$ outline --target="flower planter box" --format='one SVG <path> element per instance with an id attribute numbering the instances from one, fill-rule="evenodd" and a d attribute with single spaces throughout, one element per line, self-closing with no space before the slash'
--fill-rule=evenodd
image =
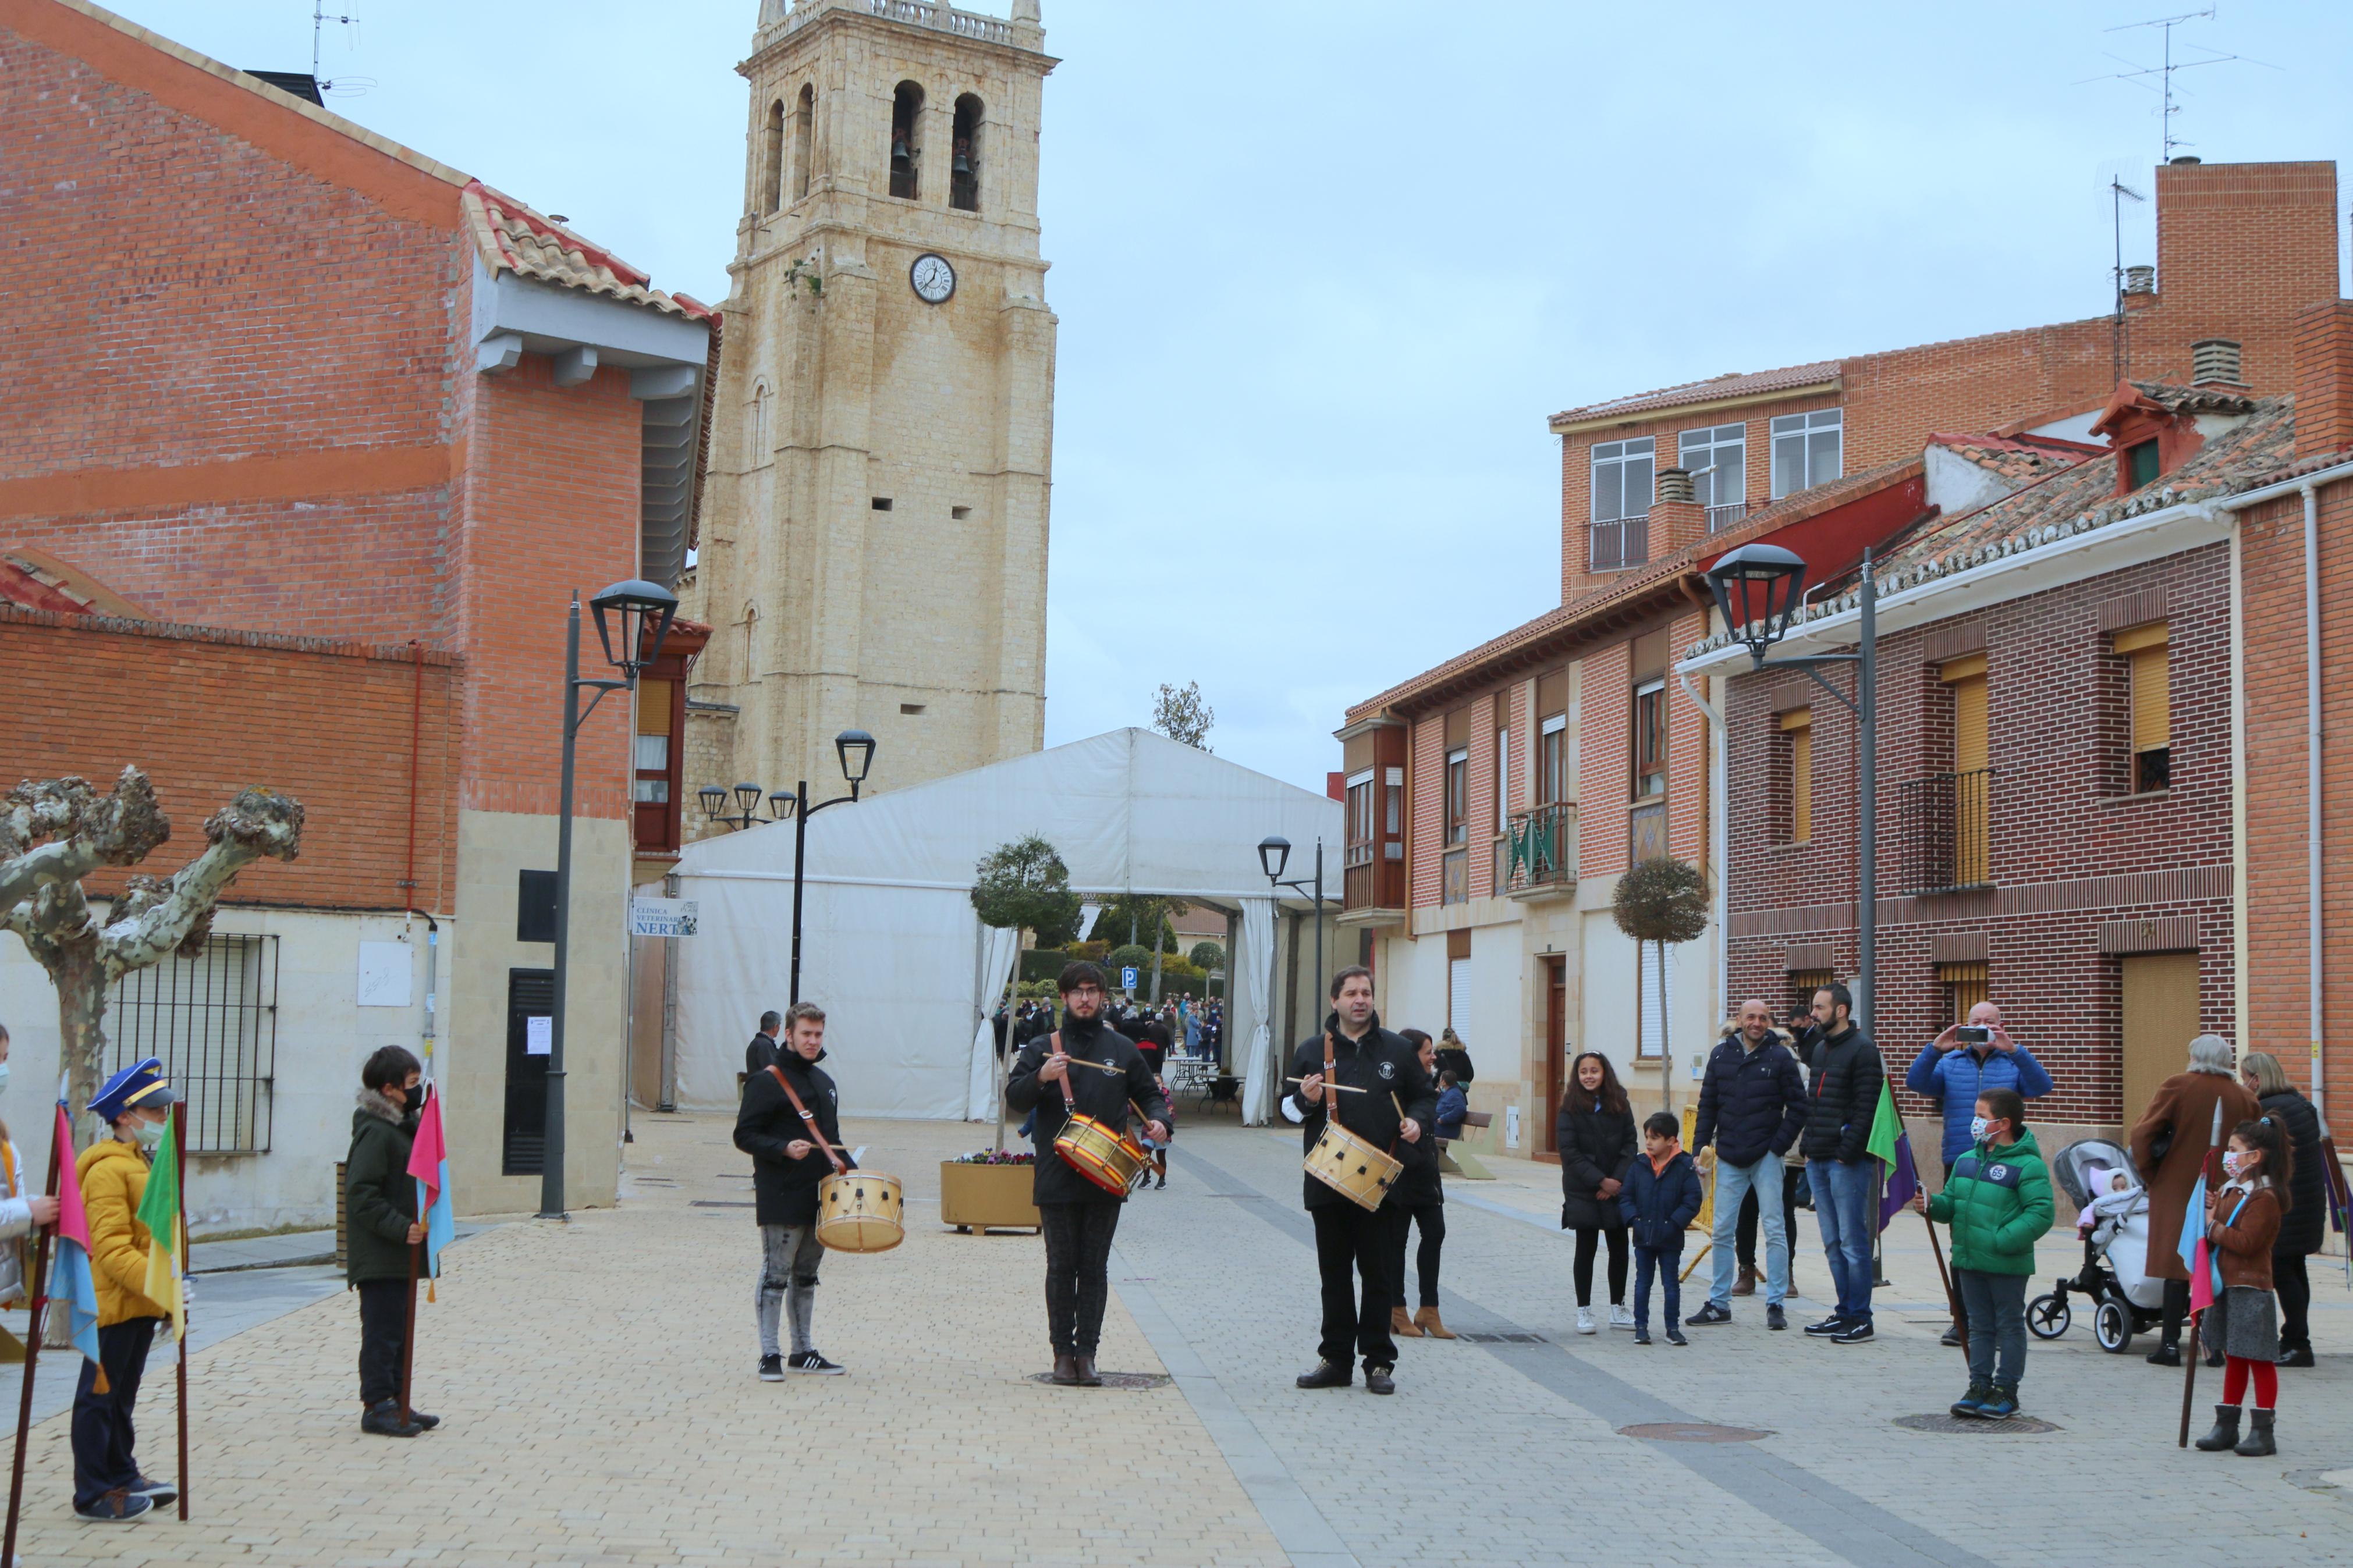
<path id="1" fill-rule="evenodd" d="M 991 1228 L 1039 1228 L 1042 1220 L 1032 1199 L 1035 1167 L 1030 1164 L 988 1164 L 943 1161 L 941 1167 L 941 1220 L 961 1231 L 982 1232 Z"/>

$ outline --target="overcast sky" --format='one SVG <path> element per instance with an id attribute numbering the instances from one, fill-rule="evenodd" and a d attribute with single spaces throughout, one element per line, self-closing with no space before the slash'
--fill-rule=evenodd
<path id="1" fill-rule="evenodd" d="M 1320 789 L 1343 708 L 1558 602 L 1558 456 L 1544 417 L 1562 406 L 1715 374 L 2102 313 L 2110 300 L 2110 174 L 2147 192 L 2161 134 L 2154 90 L 2098 78 L 2161 58 L 2157 31 L 2104 31 L 2168 11 L 2151 0 L 1920 6 L 1877 3 L 1620 5 L 1043 0 L 1050 51 L 1041 198 L 1049 300 L 1060 317 L 1046 734 L 1050 744 L 1147 720 L 1155 685 L 1198 679 L 1215 711 L 1219 753 Z M 335 110 L 570 220 L 673 289 L 721 300 L 744 188 L 744 55 L 759 1 L 335 0 L 321 73 L 375 84 Z M 2218 16 L 2177 29 L 2177 60 L 2217 50 L 2256 58 L 2181 72 L 2180 149 L 2212 161 L 2339 159 L 2353 144 L 2353 5 L 2222 0 Z M 117 0 L 122 13 L 237 67 L 303 69 L 311 56 L 306 0 Z M 2126 211 L 2126 262 L 2154 261 L 2149 208 Z"/>

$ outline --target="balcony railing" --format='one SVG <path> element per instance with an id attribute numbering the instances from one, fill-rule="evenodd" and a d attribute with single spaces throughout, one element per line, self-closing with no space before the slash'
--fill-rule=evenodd
<path id="1" fill-rule="evenodd" d="M 1745 520 L 1747 512 L 1747 505 L 1744 500 L 1711 506 L 1705 510 L 1708 532 L 1713 533 L 1733 526 Z"/>
<path id="2" fill-rule="evenodd" d="M 1648 561 L 1647 534 L 1647 513 L 1611 520 L 1591 521 L 1588 526 L 1590 571 L 1597 573 L 1615 572 L 1643 564 Z"/>
<path id="3" fill-rule="evenodd" d="M 1518 896 L 1551 889 L 1573 889 L 1577 880 L 1577 816 L 1575 804 L 1554 802 L 1513 816 L 1504 846 L 1508 858 L 1499 886 L 1508 895 Z"/>
<path id="4" fill-rule="evenodd" d="M 1989 882 L 1990 769 L 1939 773 L 1904 783 L 1898 792 L 1903 893 L 1915 895 L 1984 886 Z"/>

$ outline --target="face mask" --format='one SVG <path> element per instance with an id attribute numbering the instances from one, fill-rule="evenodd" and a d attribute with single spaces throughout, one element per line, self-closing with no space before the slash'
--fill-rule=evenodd
<path id="1" fill-rule="evenodd" d="M 2227 1174 L 2234 1178 L 2241 1175 L 2247 1166 L 2248 1157 L 2243 1153 L 2234 1151 L 2225 1152 L 2222 1158 L 2222 1164 Z"/>
<path id="2" fill-rule="evenodd" d="M 134 1125 L 134 1137 L 141 1149 L 152 1152 L 159 1149 L 164 1140 L 165 1129 L 164 1123 L 142 1121 Z"/>
<path id="3" fill-rule="evenodd" d="M 0 1062 L 0 1091 L 5 1091 L 8 1079 L 9 1069 L 6 1062 Z"/>
<path id="4" fill-rule="evenodd" d="M 1989 1131 L 1995 1124 L 1988 1119 L 1982 1116 L 1973 1117 L 1970 1126 L 1970 1133 L 1973 1141 L 1981 1142 L 1985 1141 Z"/>

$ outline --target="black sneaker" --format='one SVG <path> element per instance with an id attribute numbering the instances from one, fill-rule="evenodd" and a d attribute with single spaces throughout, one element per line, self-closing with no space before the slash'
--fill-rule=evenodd
<path id="1" fill-rule="evenodd" d="M 1830 1316 L 1820 1321 L 1805 1326 L 1803 1332 L 1809 1336 L 1826 1337 L 1834 1336 L 1845 1331 L 1848 1326 L 1848 1320 L 1841 1314 L 1834 1312 Z"/>
<path id="2" fill-rule="evenodd" d="M 1787 1330 L 1787 1318 L 1783 1306 L 1778 1303 L 1768 1304 L 1767 1311 L 1767 1325 L 1768 1330 L 1778 1331 Z"/>
<path id="3" fill-rule="evenodd" d="M 1708 1326 L 1731 1323 L 1733 1315 L 1728 1309 L 1720 1308 L 1711 1300 L 1683 1321 L 1686 1326 Z"/>
<path id="4" fill-rule="evenodd" d="M 135 1495 L 124 1489 L 117 1489 L 104 1494 L 86 1508 L 77 1507 L 76 1515 L 86 1521 L 113 1523 L 128 1522 L 137 1519 L 156 1506 L 148 1499 Z"/>
<path id="5" fill-rule="evenodd" d="M 1633 1343 L 1639 1346 L 1646 1346 L 1653 1342 L 1649 1329 L 1638 1325 L 1634 1331 Z"/>
<path id="6" fill-rule="evenodd" d="M 758 1380 L 765 1382 L 782 1382 L 785 1376 L 782 1353 L 763 1354 L 760 1359 L 757 1370 Z"/>
<path id="7" fill-rule="evenodd" d="M 362 1432 L 371 1435 L 413 1438 L 424 1430 L 421 1426 L 411 1421 L 405 1420 L 397 1401 L 386 1399 L 369 1408 L 363 1415 Z"/>
<path id="8" fill-rule="evenodd" d="M 1874 1337 L 1872 1320 L 1861 1318 L 1831 1337 L 1832 1342 L 1842 1344 L 1870 1342 Z"/>
<path id="9" fill-rule="evenodd" d="M 835 1375 L 843 1373 L 843 1367 L 828 1360 L 816 1351 L 812 1350 L 792 1355 L 787 1364 L 791 1372 L 798 1373 L 824 1375 Z"/>
<path id="10" fill-rule="evenodd" d="M 161 1507 L 175 1503 L 179 1495 L 174 1483 L 154 1480 L 140 1476 L 128 1489 L 132 1496 L 144 1497 L 156 1506 Z"/>
<path id="11" fill-rule="evenodd" d="M 1941 1346 L 1947 1348 L 1960 1348 L 1962 1341 L 1959 1326 L 1957 1322 L 1949 1325 L 1940 1337 L 1939 1342 Z"/>
<path id="12" fill-rule="evenodd" d="M 1668 1344 L 1680 1347 L 1686 1346 L 1689 1342 L 1678 1327 L 1670 1327 L 1664 1331 L 1664 1339 Z"/>

